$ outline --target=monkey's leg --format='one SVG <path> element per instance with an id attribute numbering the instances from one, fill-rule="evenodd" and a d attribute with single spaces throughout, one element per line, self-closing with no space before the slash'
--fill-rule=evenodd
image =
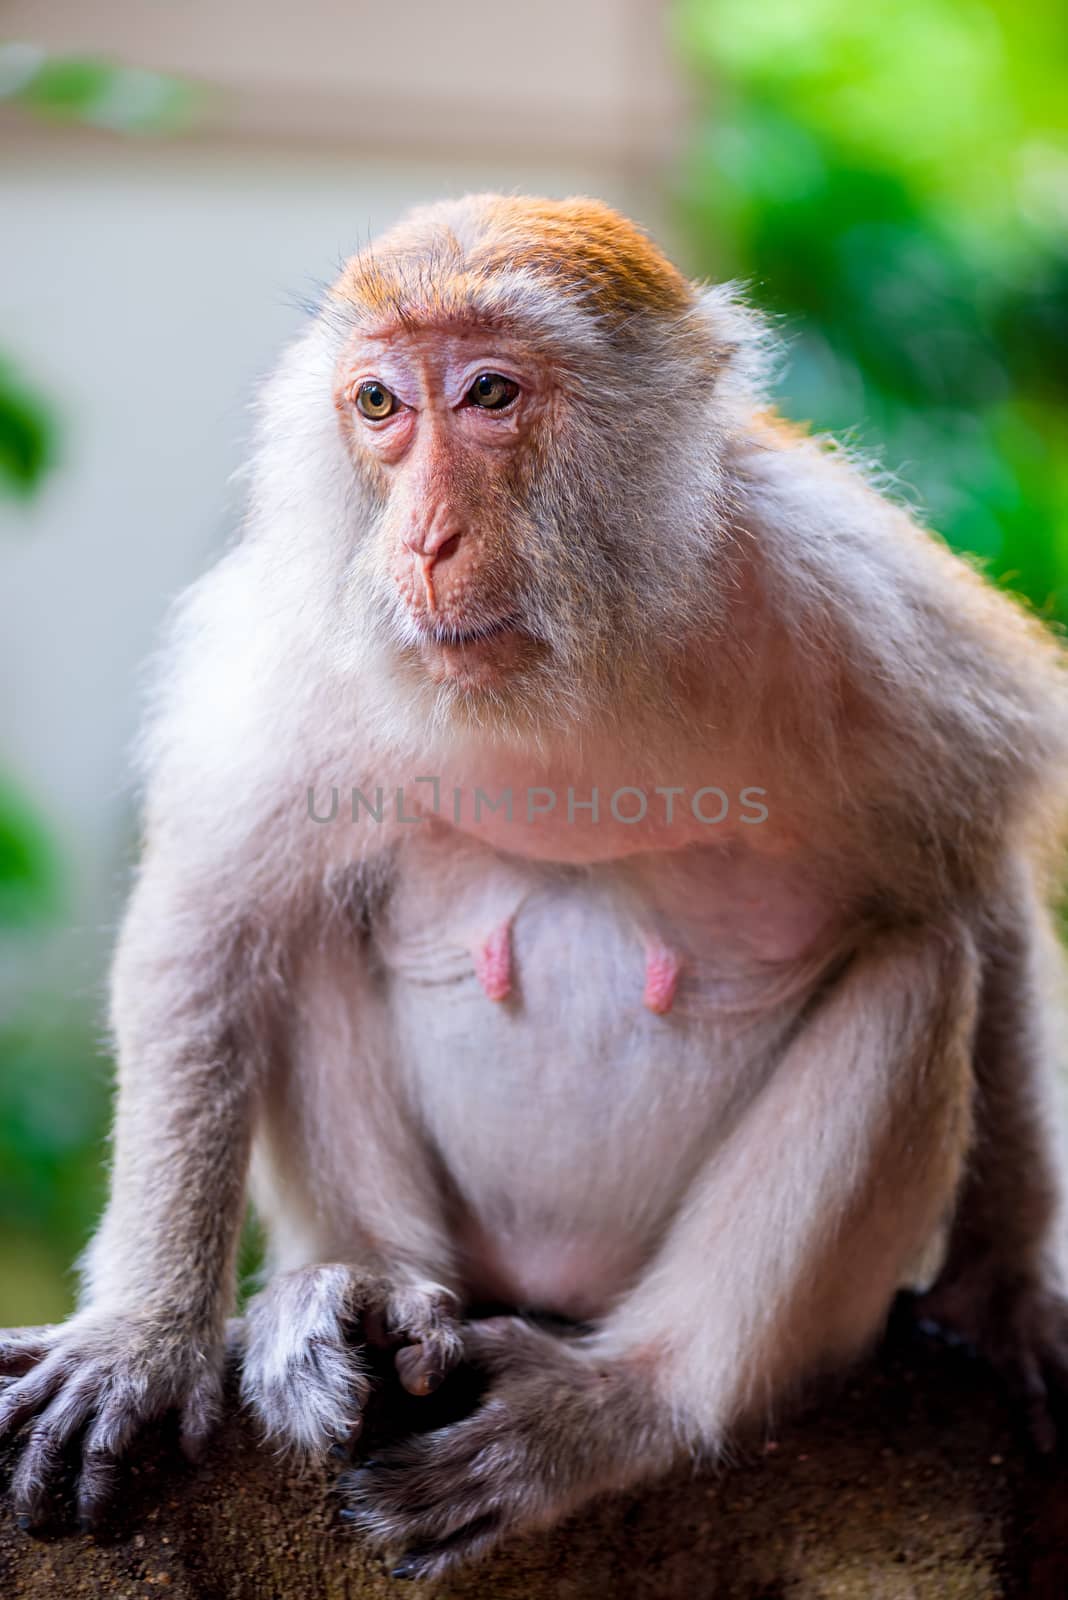
<path id="1" fill-rule="evenodd" d="M 369 1382 L 359 1348 L 367 1343 L 393 1349 L 399 1378 L 410 1393 L 424 1395 L 436 1388 L 462 1355 L 456 1296 L 443 1286 L 400 1274 L 386 1277 L 337 1262 L 295 1269 L 278 1275 L 249 1305 L 245 1319 L 241 1394 L 271 1440 L 314 1455 L 350 1446 L 359 1435 Z"/>
<path id="2" fill-rule="evenodd" d="M 758 1098 L 694 1183 L 656 1259 L 602 1327 L 584 1339 L 566 1341 L 508 1318 L 465 1330 L 465 1344 L 494 1374 L 486 1399 L 470 1418 L 392 1449 L 344 1479 L 355 1524 L 375 1540 L 407 1549 L 400 1573 L 424 1577 L 495 1544 L 507 1531 L 550 1522 L 601 1490 L 626 1486 L 669 1465 L 683 1450 L 715 1453 L 733 1423 L 765 1407 L 814 1366 L 853 1355 L 878 1333 L 899 1283 L 946 1213 L 959 1181 L 969 1137 L 978 958 L 966 929 L 891 932 L 873 939 L 825 991 Z"/>
<path id="3" fill-rule="evenodd" d="M 981 945 L 983 969 L 975 1054 L 976 1098 L 975 1137 L 945 1260 L 935 1286 L 917 1301 L 917 1314 L 933 1320 L 979 1349 L 1002 1371 L 1023 1402 L 1031 1432 L 1040 1449 L 1051 1449 L 1056 1440 L 1050 1400 L 1068 1394 L 1068 1305 L 1064 1297 L 1065 1279 L 1062 1157 L 1053 1070 L 1062 1057 L 1063 1011 L 1056 990 L 1064 984 L 1063 960 L 1048 913 L 1035 894 L 1026 865 L 1018 865 L 986 923 Z"/>
<path id="4" fill-rule="evenodd" d="M 0 1394 L 0 1437 L 28 1424 L 24 1448 L 13 1478 L 12 1497 L 24 1528 L 49 1519 L 69 1448 L 77 1445 L 79 1456 L 77 1508 L 83 1526 L 97 1520 L 115 1483 L 117 1460 L 140 1427 L 172 1409 L 180 1413 L 183 1448 L 195 1456 L 218 1413 L 227 1311 L 233 1291 L 234 1260 L 243 1200 L 256 1044 L 249 1030 L 257 1008 L 234 947 L 182 881 L 148 868 L 136 894 L 120 948 L 116 978 L 115 1018 L 120 1052 L 111 1198 L 99 1231 L 86 1257 L 83 1302 L 69 1322 L 0 1343 L 0 1371 L 10 1378 Z"/>

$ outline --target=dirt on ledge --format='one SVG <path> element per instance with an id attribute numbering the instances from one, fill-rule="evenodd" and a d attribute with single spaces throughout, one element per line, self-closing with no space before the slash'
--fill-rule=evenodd
<path id="1" fill-rule="evenodd" d="M 982 1366 L 930 1342 L 885 1352 L 726 1469 L 713 1473 L 679 1473 L 638 1495 L 602 1501 L 549 1534 L 517 1540 L 477 1567 L 435 1586 L 391 1581 L 386 1562 L 364 1549 L 340 1524 L 328 1477 L 317 1471 L 294 1472 L 259 1446 L 236 1416 L 222 1428 L 206 1464 L 195 1470 L 179 1464 L 166 1435 L 147 1445 L 129 1466 L 115 1528 L 107 1539 L 78 1535 L 33 1539 L 17 1529 L 8 1502 L 0 1503 L 0 1594 L 7 1600 L 364 1600 L 432 1593 L 447 1600 L 486 1595 L 496 1600 L 690 1600 L 991 1600 L 1064 1600 L 1068 1595 L 1068 1466 L 1036 1462 L 1023 1449 L 1007 1403 Z"/>

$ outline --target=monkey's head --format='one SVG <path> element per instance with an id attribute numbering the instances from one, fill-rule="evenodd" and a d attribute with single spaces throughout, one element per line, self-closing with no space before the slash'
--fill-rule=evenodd
<path id="1" fill-rule="evenodd" d="M 437 716 L 504 730 L 567 724 L 658 698 L 694 635 L 707 634 L 722 586 L 717 489 L 717 405 L 722 407 L 722 373 L 744 333 L 743 316 L 725 295 L 704 295 L 681 275 L 640 229 L 598 202 L 484 196 L 419 209 L 347 264 L 328 298 L 325 318 L 338 340 L 333 399 L 367 530 L 354 554 L 347 592 L 411 693 L 432 696 Z"/>

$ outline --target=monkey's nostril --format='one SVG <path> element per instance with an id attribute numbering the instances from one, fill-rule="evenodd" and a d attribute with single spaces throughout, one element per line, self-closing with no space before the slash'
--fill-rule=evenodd
<path id="1" fill-rule="evenodd" d="M 438 560 L 446 560 L 452 556 L 456 551 L 460 543 L 461 536 L 458 532 L 446 540 L 439 546 L 436 555 Z"/>

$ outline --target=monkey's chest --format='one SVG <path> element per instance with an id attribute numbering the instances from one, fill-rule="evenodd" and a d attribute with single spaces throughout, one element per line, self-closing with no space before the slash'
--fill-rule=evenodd
<path id="1" fill-rule="evenodd" d="M 390 1034 L 406 1093 L 435 1137 L 454 1198 L 456 1244 L 478 1292 L 574 1314 L 591 1314 L 631 1276 L 657 1239 L 694 1172 L 732 1128 L 773 1067 L 783 1040 L 826 960 L 827 916 L 794 884 L 764 882 L 748 868 L 688 851 L 680 861 L 635 859 L 618 867 L 556 868 L 519 861 L 467 843 L 426 840 L 410 850 L 377 934 Z"/>

